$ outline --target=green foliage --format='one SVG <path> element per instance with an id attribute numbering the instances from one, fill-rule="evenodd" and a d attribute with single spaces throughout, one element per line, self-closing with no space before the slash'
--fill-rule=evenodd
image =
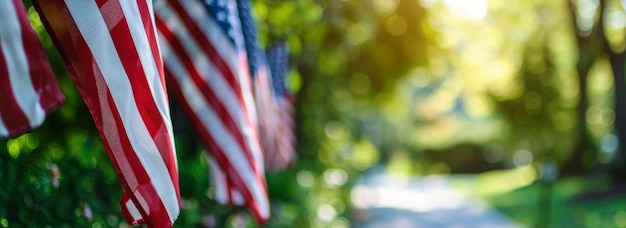
<path id="1" fill-rule="evenodd" d="M 0 142 L 0 156 L 2 184 L 0 191 L 0 201 L 2 205 L 0 209 L 0 217 L 7 219 L 8 225 L 20 227 L 45 226 L 85 226 L 96 223 L 107 226 L 117 226 L 120 221 L 120 212 L 119 205 L 116 200 L 121 198 L 121 188 L 109 163 L 96 135 L 72 135 L 60 133 L 67 137 L 65 141 L 53 141 L 38 132 L 24 135 L 18 138 Z M 70 148 L 80 149 L 75 152 Z"/>
<path id="2" fill-rule="evenodd" d="M 505 134 L 503 138 L 505 150 L 514 151 L 524 149 L 533 151 L 534 159 L 540 161 L 547 157 L 566 157 L 571 144 L 566 141 L 560 141 L 559 138 L 571 137 L 571 130 L 573 126 L 575 113 L 573 108 L 555 85 L 559 80 L 558 70 L 550 53 L 548 44 L 544 43 L 540 46 L 529 44 L 526 48 L 521 67 L 516 83 L 521 87 L 519 94 L 515 97 L 510 99 L 499 99 L 495 97 L 498 112 L 507 123 Z M 541 37 L 536 40 L 546 39 Z"/>

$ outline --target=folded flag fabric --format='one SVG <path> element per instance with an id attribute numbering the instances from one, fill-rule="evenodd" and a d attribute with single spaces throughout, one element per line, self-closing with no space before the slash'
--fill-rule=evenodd
<path id="1" fill-rule="evenodd" d="M 217 201 L 222 203 L 245 204 L 258 223 L 263 223 L 269 216 L 269 205 L 264 174 L 263 160 L 256 128 L 257 122 L 247 59 L 241 32 L 241 27 L 237 14 L 237 6 L 235 0 L 156 0 L 155 7 L 157 26 L 164 58 L 166 77 L 168 84 L 212 159 L 211 166 L 213 185 L 221 191 L 216 193 Z"/>
<path id="2" fill-rule="evenodd" d="M 39 127 L 44 121 L 48 113 L 60 106 L 65 100 L 57 85 L 39 39 L 32 27 L 27 17 L 27 12 L 21 0 L 1 0 L 0 5 L 0 138 L 15 137 Z"/>
<path id="3" fill-rule="evenodd" d="M 294 109 L 293 109 L 295 101 L 292 93 L 288 91 L 285 84 L 285 80 L 288 69 L 288 61 L 289 55 L 287 45 L 283 42 L 278 42 L 269 46 L 267 54 L 271 72 L 275 98 L 278 104 L 279 114 L 279 130 L 277 143 L 277 155 L 273 157 L 272 166 L 278 169 L 284 169 L 291 165 L 297 160 L 296 146 L 296 138 L 294 132 Z"/>
<path id="4" fill-rule="evenodd" d="M 178 181 L 178 167 L 175 154 L 172 128 L 162 62 L 155 27 L 152 0 L 33 0 L 34 4 L 73 78 L 76 85 L 92 116 L 100 134 L 105 148 L 121 181 L 125 191 L 121 204 L 124 214 L 130 224 L 145 222 L 149 227 L 171 227 L 179 214 L 180 204 Z"/>

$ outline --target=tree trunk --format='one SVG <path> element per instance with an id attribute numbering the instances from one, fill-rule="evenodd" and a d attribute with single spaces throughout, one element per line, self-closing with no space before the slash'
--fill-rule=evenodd
<path id="1" fill-rule="evenodd" d="M 585 164 L 585 153 L 593 153 L 592 145 L 589 131 L 586 125 L 586 113 L 589 107 L 587 88 L 587 82 L 588 74 L 595 61 L 590 45 L 586 45 L 578 48 L 580 49 L 577 65 L 577 69 L 579 84 L 579 101 L 576 110 L 577 117 L 576 130 L 577 134 L 574 148 L 570 156 L 563 165 L 561 172 L 564 175 L 571 175 L 583 173 L 588 168 Z"/>
<path id="2" fill-rule="evenodd" d="M 609 53 L 609 57 L 613 73 L 614 85 L 615 87 L 614 92 L 615 128 L 619 141 L 619 145 L 617 153 L 613 160 L 615 167 L 614 173 L 623 176 L 626 172 L 626 167 L 623 166 L 626 164 L 626 149 L 623 144 L 626 143 L 626 71 L 625 67 L 626 56 L 626 52 L 618 54 Z"/>
<path id="3" fill-rule="evenodd" d="M 603 17 L 600 16 L 598 21 L 596 21 L 592 32 L 588 35 L 583 35 L 579 32 L 576 19 L 577 17 L 576 6 L 572 0 L 566 0 L 569 8 L 571 24 L 576 32 L 576 42 L 578 49 L 578 56 L 576 68 L 578 74 L 579 88 L 579 102 L 576 109 L 577 118 L 575 144 L 572 153 L 566 161 L 562 164 L 561 171 L 561 175 L 573 175 L 583 173 L 588 167 L 585 160 L 587 153 L 595 154 L 591 140 L 591 135 L 587 127 L 586 114 L 589 107 L 587 88 L 587 82 L 588 74 L 596 59 L 607 45 L 604 35 Z M 598 15 L 605 15 L 604 10 L 606 4 L 606 0 L 599 0 Z"/>

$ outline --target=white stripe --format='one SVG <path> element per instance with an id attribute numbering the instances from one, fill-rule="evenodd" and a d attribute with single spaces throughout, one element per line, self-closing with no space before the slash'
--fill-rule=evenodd
<path id="1" fill-rule="evenodd" d="M 127 19 L 127 24 L 129 27 L 133 41 L 136 47 L 146 46 L 149 51 L 138 52 L 139 58 L 144 71 L 145 72 L 152 97 L 157 105 L 162 120 L 171 120 L 167 95 L 159 73 L 157 63 L 155 62 L 155 58 L 162 58 L 159 56 L 153 56 L 148 38 L 148 35 L 145 30 L 137 1 L 119 1 L 122 9 Z M 164 121 L 169 136 L 170 144 L 174 146 L 173 131 L 172 125 L 170 121 Z M 177 159 L 175 159 L 175 167 L 178 171 Z M 152 5 L 150 0 L 146 5 Z M 173 151 L 175 157 L 176 157 L 174 149 Z M 153 35 L 156 37 L 156 34 L 150 34 Z"/>
<path id="2" fill-rule="evenodd" d="M 240 206 L 245 204 L 245 200 L 242 195 L 240 191 L 236 188 L 232 188 L 230 189 L 232 200 L 233 205 Z"/>
<path id="3" fill-rule="evenodd" d="M 206 158 L 209 162 L 209 166 L 211 178 L 212 183 L 215 195 L 215 199 L 218 203 L 223 204 L 227 204 L 229 200 L 228 194 L 227 181 L 222 169 L 219 165 L 215 160 L 204 153 Z"/>
<path id="4" fill-rule="evenodd" d="M 31 128 L 37 127 L 41 125 L 45 118 L 45 113 L 39 101 L 39 96 L 32 84 L 29 69 L 29 63 L 24 50 L 24 46 L 22 38 L 22 33 L 19 22 L 18 16 L 16 12 L 17 8 L 13 5 L 13 1 L 9 0 L 0 0 L 0 7 L 2 13 L 0 13 L 0 41 L 8 70 L 9 74 L 9 79 L 16 101 L 28 119 Z"/>
<path id="5" fill-rule="evenodd" d="M 192 111 L 197 114 L 202 113 L 202 115 L 196 115 L 219 147 L 222 148 L 227 159 L 234 169 L 237 170 L 239 175 L 246 186 L 250 191 L 254 199 L 260 207 L 267 206 L 267 199 L 262 195 L 264 192 L 256 177 L 252 168 L 248 164 L 247 159 L 237 142 L 223 125 L 219 118 L 205 100 L 194 83 L 189 77 L 185 77 L 187 73 L 178 57 L 173 51 L 165 39 L 160 39 L 163 55 L 165 58 L 165 63 L 180 86 L 181 91 Z"/>
<path id="6" fill-rule="evenodd" d="M 151 21 L 153 22 L 152 25 L 152 29 L 154 32 L 154 34 L 149 34 L 154 36 L 157 38 L 157 30 L 155 16 L 154 9 L 155 1 L 152 0 L 145 0 L 147 4 L 150 16 Z M 159 58 L 157 59 L 162 60 L 162 55 L 161 55 L 159 43 L 158 40 L 158 38 L 156 43 L 157 47 L 157 52 L 159 56 L 154 56 L 154 58 Z M 157 3 L 158 1 L 158 0 L 156 1 Z"/>
<path id="7" fill-rule="evenodd" d="M 11 1 L 0 1 L 0 11 L 3 13 L 0 13 L 0 24 L 3 26 L 0 26 L 0 43 L 3 40 L 2 35 L 4 33 L 10 34 L 10 32 L 6 31 L 7 32 L 4 31 L 5 27 L 9 27 L 4 24 L 5 23 L 10 23 L 9 19 L 4 18 L 8 17 L 10 12 L 9 13 L 5 13 L 2 11 L 8 11 L 12 10 L 11 6 L 6 6 L 6 4 L 12 5 Z M 0 137 L 3 137 L 8 136 L 8 130 L 2 119 L 1 111 L 0 114 Z M 4 53 L 0 53 L 0 55 L 4 56 Z M 8 83 L 6 82 L 0 82 L 3 83 Z"/>
<path id="8" fill-rule="evenodd" d="M 121 116 L 128 137 L 139 159 L 147 173 L 155 189 L 166 209 L 172 223 L 179 213 L 178 202 L 175 189 L 167 168 L 152 138 L 144 124 L 138 124 L 143 122 L 134 100 L 131 86 L 128 77 L 124 69 L 106 25 L 97 5 L 92 1 L 80 1 L 66 0 L 65 3 L 77 26 L 94 56 L 95 61 L 102 73 L 109 88 L 116 89 L 111 94 Z"/>
<path id="9" fill-rule="evenodd" d="M 0 138 L 7 136 L 8 136 L 8 130 L 5 125 L 2 118 L 1 111 L 0 113 Z"/>
<path id="10" fill-rule="evenodd" d="M 138 220 L 142 219 L 142 216 L 135 205 L 133 201 L 129 198 L 128 198 L 124 205 L 126 208 L 126 209 L 130 214 L 134 221 L 138 221 Z M 126 193 L 129 194 L 131 193 Z"/>

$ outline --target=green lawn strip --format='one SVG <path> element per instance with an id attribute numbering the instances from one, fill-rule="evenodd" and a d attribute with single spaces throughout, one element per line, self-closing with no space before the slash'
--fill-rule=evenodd
<path id="1" fill-rule="evenodd" d="M 580 200 L 573 200 L 577 196 L 587 193 L 606 191 L 610 188 L 609 180 L 603 176 L 577 177 L 556 180 L 551 187 L 548 183 L 536 181 L 529 185 L 507 192 L 492 194 L 477 194 L 485 199 L 494 207 L 520 223 L 533 227 L 546 227 L 549 220 L 549 227 L 626 227 L 626 193 L 614 194 L 604 196 L 590 197 Z"/>

